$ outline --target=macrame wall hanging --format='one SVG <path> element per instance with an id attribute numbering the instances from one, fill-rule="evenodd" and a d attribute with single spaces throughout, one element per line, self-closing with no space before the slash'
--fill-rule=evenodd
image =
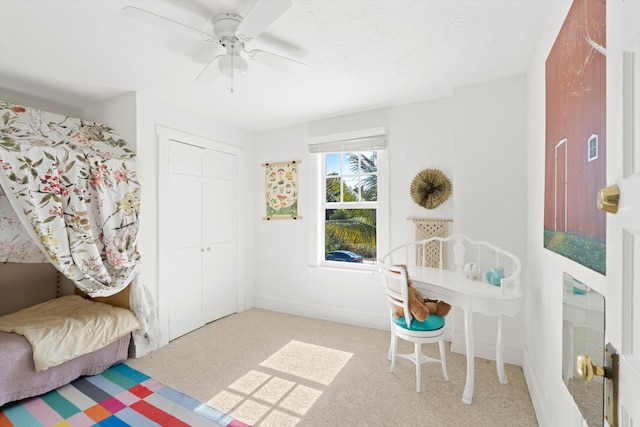
<path id="1" fill-rule="evenodd" d="M 425 169 L 418 173 L 414 178 L 411 184 L 410 191 L 412 200 L 417 204 L 428 209 L 432 209 L 438 206 L 448 199 L 452 191 L 452 187 L 451 182 L 443 172 L 437 169 Z"/>

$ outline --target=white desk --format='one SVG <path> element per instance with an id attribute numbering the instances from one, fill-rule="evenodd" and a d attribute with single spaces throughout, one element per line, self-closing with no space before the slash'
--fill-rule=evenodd
<path id="1" fill-rule="evenodd" d="M 510 290 L 503 293 L 500 286 L 494 286 L 482 281 L 473 281 L 468 279 L 460 272 L 449 270 L 426 267 L 408 266 L 408 274 L 414 285 L 425 296 L 432 299 L 441 299 L 453 306 L 462 308 L 464 315 L 466 351 L 467 359 L 467 376 L 462 401 L 467 404 L 471 404 L 474 385 L 474 356 L 472 314 L 476 312 L 486 315 L 498 317 L 496 352 L 496 362 L 498 378 L 500 382 L 504 384 L 508 382 L 504 367 L 502 342 L 501 338 L 502 320 L 503 316 L 515 316 L 520 310 L 523 295 L 522 291 Z"/>

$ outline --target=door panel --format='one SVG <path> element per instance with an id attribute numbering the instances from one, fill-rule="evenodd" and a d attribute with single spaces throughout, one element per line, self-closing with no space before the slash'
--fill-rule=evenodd
<path id="1" fill-rule="evenodd" d="M 215 180 L 210 179 L 205 183 L 204 194 L 204 213 L 205 217 L 204 232 L 206 245 L 232 242 L 235 238 L 236 220 L 236 193 L 234 183 L 229 181 Z"/>
<path id="2" fill-rule="evenodd" d="M 205 156 L 205 165 L 204 176 L 211 178 L 216 178 L 234 181 L 236 176 L 236 157 L 234 154 L 213 150 L 207 150 Z"/>
<path id="3" fill-rule="evenodd" d="M 206 150 L 204 167 L 205 179 L 204 201 L 205 205 L 205 240 L 206 244 L 221 243 L 227 243 L 235 240 L 237 206 L 235 181 L 236 169 L 236 159 L 235 155 L 212 150 Z"/>
<path id="4" fill-rule="evenodd" d="M 235 175 L 236 177 L 236 155 L 206 149 L 205 161 L 204 206 L 204 239 L 206 250 L 206 257 L 204 265 L 204 305 L 205 321 L 209 322 L 236 312 L 237 308 L 237 262 L 236 233 L 237 201 Z"/>
<path id="5" fill-rule="evenodd" d="M 176 174 L 172 174 L 170 195 L 171 193 L 171 229 L 166 231 L 171 233 L 171 248 L 182 248 L 197 247 L 199 250 L 202 246 L 202 221 L 203 217 L 202 210 L 202 185 L 200 177 Z"/>
<path id="6" fill-rule="evenodd" d="M 640 323 L 638 318 L 640 311 L 640 228 L 640 107 L 640 18 L 640 0 L 609 0 L 607 5 L 607 180 L 609 185 L 617 184 L 620 190 L 619 210 L 616 214 L 607 214 L 607 293 L 606 297 L 607 327 L 607 339 L 620 353 L 619 378 L 619 425 L 627 427 L 640 425 L 640 400 L 638 396 L 640 389 Z"/>
<path id="7" fill-rule="evenodd" d="M 195 172 L 201 171 L 200 158 L 203 150 L 176 142 L 171 142 L 170 173 L 169 193 L 171 209 L 169 227 L 165 232 L 170 234 L 169 245 L 169 261 L 172 265 L 169 282 L 169 340 L 172 340 L 188 332 L 204 325 L 202 310 L 202 180 Z M 189 162 L 198 162 L 188 168 Z"/>
<path id="8" fill-rule="evenodd" d="M 204 312 L 205 322 L 209 322 L 231 314 L 237 311 L 237 283 L 235 262 L 236 258 L 236 248 L 235 241 L 227 244 L 221 244 L 213 245 L 205 258 L 204 271 L 204 279 L 203 300 L 206 301 L 204 308 Z"/>
<path id="9" fill-rule="evenodd" d="M 203 155 L 203 149 L 201 148 L 177 141 L 170 141 L 170 172 L 185 175 L 190 175 L 200 177 L 202 176 L 202 164 L 201 160 Z"/>
<path id="10" fill-rule="evenodd" d="M 202 279 L 201 260 L 202 254 L 199 247 L 172 251 L 171 262 L 173 266 L 170 276 L 170 286 L 169 335 L 169 341 L 177 338 L 205 324 L 202 313 Z"/>

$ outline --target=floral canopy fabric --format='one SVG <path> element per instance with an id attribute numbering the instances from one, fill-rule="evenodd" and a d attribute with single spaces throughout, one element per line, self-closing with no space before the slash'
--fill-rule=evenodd
<path id="1" fill-rule="evenodd" d="M 32 239 L 26 231 L 12 207 L 7 197 L 3 192 L 0 185 L 0 262 L 25 263 L 44 263 L 48 262 L 46 255 L 41 250 Z"/>
<path id="2" fill-rule="evenodd" d="M 25 262 L 41 262 L 17 227 L 22 225 L 34 243 L 52 264 L 81 290 L 91 296 L 108 296 L 118 292 L 130 284 L 138 271 L 140 256 L 137 249 L 140 201 L 140 185 L 137 179 L 135 154 L 121 137 L 106 125 L 46 112 L 31 108 L 0 101 L 0 186 L 4 194 L 0 196 L 1 207 L 0 244 L 0 261 Z M 5 209 L 8 200 L 22 224 L 17 223 Z M 144 299 L 145 293 L 140 291 L 131 293 Z"/>

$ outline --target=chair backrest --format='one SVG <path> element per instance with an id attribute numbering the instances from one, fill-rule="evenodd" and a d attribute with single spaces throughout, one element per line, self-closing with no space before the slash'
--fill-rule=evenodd
<path id="1" fill-rule="evenodd" d="M 396 265 L 391 265 L 379 262 L 379 266 L 382 273 L 382 280 L 386 290 L 387 298 L 390 304 L 391 316 L 393 316 L 396 307 L 403 308 L 406 325 L 409 327 L 413 319 L 408 306 L 408 277 L 406 269 L 404 266 Z"/>

